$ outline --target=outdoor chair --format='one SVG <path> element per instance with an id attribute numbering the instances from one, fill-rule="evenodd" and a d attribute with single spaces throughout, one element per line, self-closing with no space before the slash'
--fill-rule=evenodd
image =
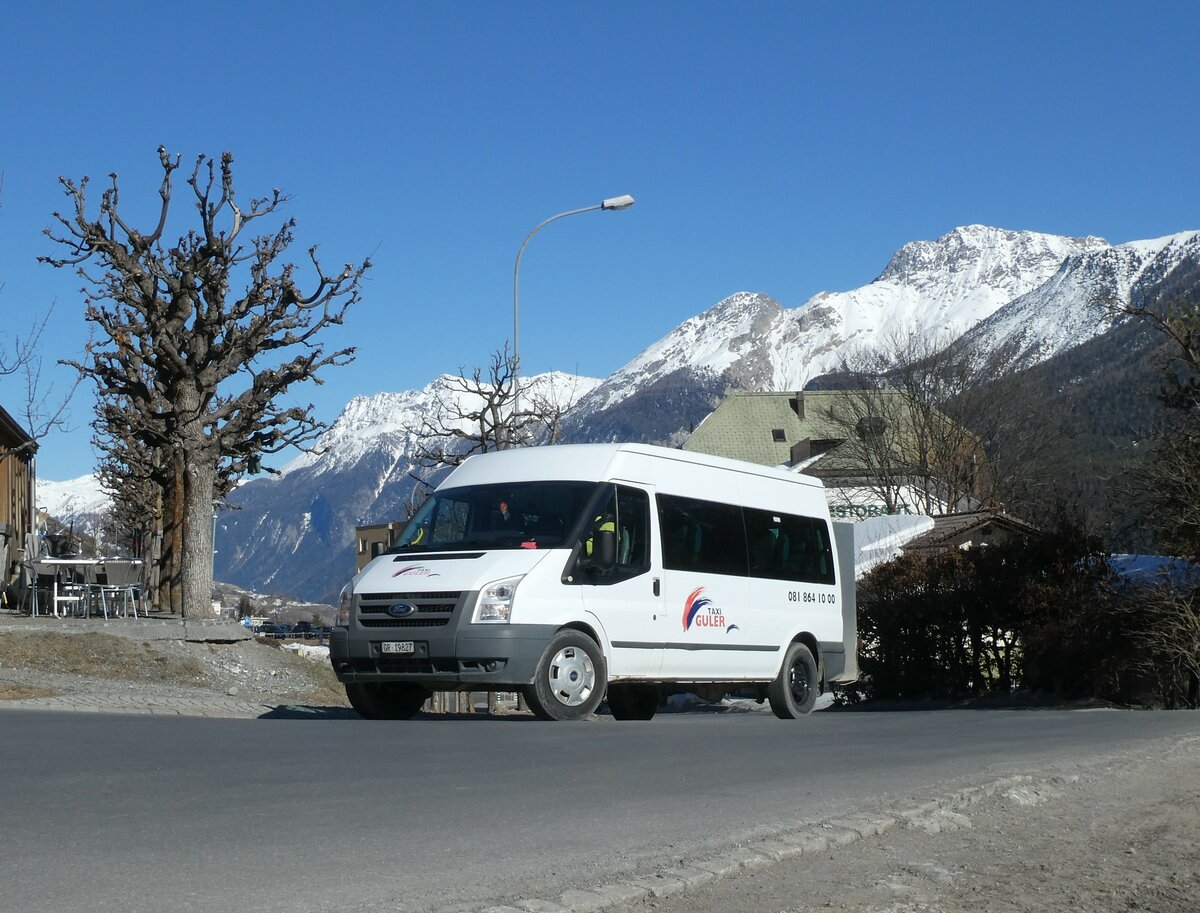
<path id="1" fill-rule="evenodd" d="M 132 612 L 133 618 L 137 618 L 138 587 L 140 583 L 140 567 L 138 563 L 129 560 L 109 559 L 91 568 L 92 578 L 89 582 L 89 590 L 92 596 L 100 601 L 100 606 L 105 618 L 109 618 L 110 614 L 127 616 Z"/>
<path id="2" fill-rule="evenodd" d="M 49 588 L 50 582 L 48 578 L 43 586 L 31 561 L 24 559 L 19 566 L 19 575 L 17 587 L 19 593 L 18 608 L 21 613 L 33 616 L 38 616 L 39 594 L 39 586 L 44 587 L 46 594 L 45 599 L 49 598 L 50 589 Z"/>
<path id="3" fill-rule="evenodd" d="M 69 610 L 72 615 L 86 612 L 86 587 L 75 579 L 71 572 L 52 562 L 34 559 L 33 566 L 37 581 L 34 600 L 34 614 L 37 614 L 38 604 L 36 590 L 44 588 L 48 595 L 46 602 L 55 616 L 66 615 Z"/>

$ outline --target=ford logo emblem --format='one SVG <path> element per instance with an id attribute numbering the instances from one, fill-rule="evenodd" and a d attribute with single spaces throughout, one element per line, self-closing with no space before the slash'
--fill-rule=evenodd
<path id="1" fill-rule="evenodd" d="M 389 606 L 386 611 L 391 616 L 395 618 L 403 618 L 414 614 L 417 610 L 417 606 L 407 603 L 397 603 Z"/>

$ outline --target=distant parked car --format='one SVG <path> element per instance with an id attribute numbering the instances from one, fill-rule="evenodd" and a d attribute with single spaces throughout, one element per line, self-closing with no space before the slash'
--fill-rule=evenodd
<path id="1" fill-rule="evenodd" d="M 307 638 L 317 636 L 318 630 L 311 622 L 305 621 L 296 622 L 292 627 L 292 632 L 293 636 Z"/>
<path id="2" fill-rule="evenodd" d="M 293 636 L 293 625 L 285 623 L 274 626 L 276 629 L 272 636 L 280 639 L 284 639 Z"/>
<path id="3" fill-rule="evenodd" d="M 267 623 L 258 626 L 253 629 L 254 633 L 259 636 L 268 637 L 276 636 L 280 626 L 272 623 Z"/>

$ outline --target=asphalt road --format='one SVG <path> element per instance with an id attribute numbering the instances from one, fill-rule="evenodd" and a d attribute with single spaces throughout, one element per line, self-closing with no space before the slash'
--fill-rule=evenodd
<path id="1" fill-rule="evenodd" d="M 603 720 L 572 724 L 480 719 L 372 723 L 356 720 L 233 720 L 4 711 L 0 718 L 0 909 L 4 913 L 259 911 L 370 913 L 431 909 L 454 902 L 479 904 L 508 895 L 543 896 L 675 863 L 684 855 L 818 819 L 1037 770 L 1041 766 L 1143 746 L 1153 739 L 1200 732 L 1200 713 L 1046 711 L 826 712 L 792 723 L 764 714 L 673 714 L 644 723 Z"/>

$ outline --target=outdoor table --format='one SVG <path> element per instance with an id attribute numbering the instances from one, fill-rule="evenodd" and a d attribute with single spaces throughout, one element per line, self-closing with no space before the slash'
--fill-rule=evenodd
<path id="1" fill-rule="evenodd" d="M 87 596 L 87 570 L 103 566 L 124 565 L 141 567 L 141 559 L 107 558 L 56 558 L 40 557 L 33 560 L 35 576 L 35 599 L 33 612 L 37 614 L 36 599 L 36 576 L 48 576 L 52 577 L 50 606 L 55 617 L 66 617 L 67 613 L 65 609 L 60 613 L 59 607 L 61 602 L 74 602 L 81 603 Z M 74 584 L 84 588 L 83 593 L 78 596 L 59 596 L 59 577 L 64 570 L 84 579 L 74 581 Z"/>
<path id="2" fill-rule="evenodd" d="M 84 567 L 100 563 L 95 559 L 73 558 L 54 558 L 40 557 L 33 560 L 35 575 L 40 576 L 48 576 L 52 577 L 50 607 L 55 617 L 66 617 L 65 609 L 60 615 L 59 607 L 61 602 L 66 601 L 81 602 L 84 596 L 59 596 L 59 578 L 63 571 L 82 573 Z M 35 581 L 35 604 L 34 611 L 36 615 L 36 578 Z"/>

